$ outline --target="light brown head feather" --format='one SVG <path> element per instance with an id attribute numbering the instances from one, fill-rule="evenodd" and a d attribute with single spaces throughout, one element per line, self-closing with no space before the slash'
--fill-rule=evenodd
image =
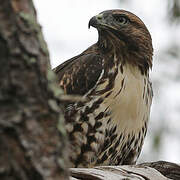
<path id="1" fill-rule="evenodd" d="M 146 73 L 148 69 L 152 67 L 152 58 L 153 52 L 151 35 L 145 25 L 141 19 L 132 13 L 124 10 L 107 10 L 109 11 L 104 11 L 99 14 L 100 15 L 95 16 L 90 20 L 89 24 L 97 29 L 99 33 L 99 38 L 98 43 L 100 48 L 101 46 L 104 53 L 106 50 L 109 54 L 109 51 L 116 49 L 118 53 L 124 56 L 122 59 L 124 59 L 130 63 L 136 65 L 141 69 L 142 73 Z M 127 19 L 125 23 L 120 23 L 118 18 L 119 18 L 123 19 L 121 18 Z"/>

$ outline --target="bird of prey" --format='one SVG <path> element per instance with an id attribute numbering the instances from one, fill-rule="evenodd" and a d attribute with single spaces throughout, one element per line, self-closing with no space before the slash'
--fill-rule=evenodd
<path id="1" fill-rule="evenodd" d="M 149 79 L 149 71 L 152 67 L 152 63 L 153 49 L 151 36 L 142 20 L 132 13 L 124 10 L 116 10 L 104 11 L 90 19 L 89 25 L 97 29 L 98 33 L 98 41 L 80 54 L 68 60 L 54 69 L 55 73 L 57 74 L 59 86 L 64 90 L 65 94 L 72 95 L 77 95 L 86 98 L 86 101 L 72 102 L 67 103 L 65 109 L 65 117 L 66 129 L 69 137 L 70 145 L 70 167 L 91 167 L 99 165 L 116 165 L 135 164 L 142 148 L 149 118 L 152 99 L 152 88 Z"/>

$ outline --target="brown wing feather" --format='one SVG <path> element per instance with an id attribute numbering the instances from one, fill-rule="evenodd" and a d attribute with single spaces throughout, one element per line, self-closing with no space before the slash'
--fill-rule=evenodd
<path id="1" fill-rule="evenodd" d="M 68 60 L 54 69 L 54 71 L 57 75 L 59 83 L 60 86 L 64 89 L 65 93 L 69 94 L 73 94 L 82 95 L 86 94 L 90 89 L 94 87 L 102 71 L 103 67 L 103 58 L 98 54 L 91 52 L 89 53 L 83 53 L 73 58 Z"/>

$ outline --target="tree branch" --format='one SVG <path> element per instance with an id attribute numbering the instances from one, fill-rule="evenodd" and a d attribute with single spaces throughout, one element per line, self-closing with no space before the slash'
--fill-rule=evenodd
<path id="1" fill-rule="evenodd" d="M 90 168 L 72 168 L 70 169 L 71 173 L 71 180 L 126 180 L 124 179 L 133 180 L 169 180 L 167 179 L 179 180 L 180 178 L 180 166 L 176 164 L 168 162 L 162 161 L 158 161 L 160 162 L 145 163 L 137 165 L 131 165 L 133 166 L 128 165 L 124 166 L 109 166 Z"/>

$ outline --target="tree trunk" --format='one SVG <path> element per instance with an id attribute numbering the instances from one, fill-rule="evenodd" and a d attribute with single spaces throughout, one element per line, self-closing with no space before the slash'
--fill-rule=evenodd
<path id="1" fill-rule="evenodd" d="M 68 174 L 66 170 L 67 156 L 66 136 L 63 124 L 63 117 L 58 105 L 59 97 L 62 92 L 55 84 L 55 77 L 53 73 L 50 69 L 48 51 L 41 32 L 41 29 L 37 22 L 35 9 L 31 0 L 0 0 L 0 180 L 15 180 L 19 179 L 26 180 L 53 180 L 68 179 Z"/>

